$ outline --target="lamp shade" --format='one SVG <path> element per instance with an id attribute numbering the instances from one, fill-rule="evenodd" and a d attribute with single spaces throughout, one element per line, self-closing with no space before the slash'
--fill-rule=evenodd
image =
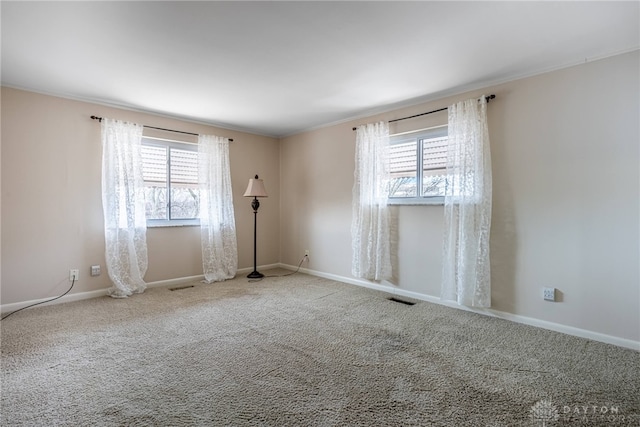
<path id="1" fill-rule="evenodd" d="M 246 197 L 268 197 L 267 193 L 264 186 L 263 180 L 258 178 L 258 175 L 256 175 L 255 178 L 249 180 L 248 186 L 243 196 Z"/>

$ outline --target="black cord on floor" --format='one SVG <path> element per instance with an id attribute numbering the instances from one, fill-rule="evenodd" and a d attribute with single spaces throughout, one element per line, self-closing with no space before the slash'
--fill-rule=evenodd
<path id="1" fill-rule="evenodd" d="M 261 278 L 257 279 L 250 279 L 249 282 L 258 282 L 264 279 L 265 278 L 284 277 L 292 275 L 298 273 L 304 260 L 308 258 L 308 255 L 304 255 L 297 267 L 297 269 L 293 272 L 281 275 L 266 275 Z"/>
<path id="2" fill-rule="evenodd" d="M 5 319 L 11 315 L 25 309 L 36 306 L 37 305 L 47 303 L 58 299 L 64 296 L 70 292 L 73 287 L 75 283 L 75 276 L 70 287 L 66 292 L 61 295 L 48 300 L 43 301 L 29 305 L 9 313 L 1 318 L 0 320 L 4 320 Z"/>

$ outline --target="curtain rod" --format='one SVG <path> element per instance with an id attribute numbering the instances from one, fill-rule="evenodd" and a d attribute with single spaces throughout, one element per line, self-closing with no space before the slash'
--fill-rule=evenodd
<path id="1" fill-rule="evenodd" d="M 443 111 L 448 110 L 448 107 L 443 107 L 445 108 L 442 108 L 427 112 L 414 115 L 396 119 L 390 120 L 387 122 L 390 123 L 405 120 L 421 116 L 432 114 L 434 113 Z M 485 96 L 486 101 L 489 102 L 496 97 L 494 94 L 492 94 L 488 96 Z M 352 131 L 354 131 L 358 128 L 357 127 L 353 127 Z"/>
<path id="2" fill-rule="evenodd" d="M 170 132 L 197 136 L 200 134 L 189 132 L 183 131 L 157 127 L 151 126 L 143 125 L 146 128 L 153 129 Z M 94 120 L 99 120 L 97 121 L 101 122 L 103 118 L 93 115 L 89 117 Z M 233 142 L 233 139 L 229 138 L 227 139 L 231 142 Z"/>

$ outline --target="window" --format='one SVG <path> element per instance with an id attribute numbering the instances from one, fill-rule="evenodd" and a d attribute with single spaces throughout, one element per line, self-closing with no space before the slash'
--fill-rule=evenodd
<path id="1" fill-rule="evenodd" d="M 447 144 L 447 126 L 442 126 L 419 131 L 400 134 L 391 137 L 390 146 L 390 165 L 389 204 L 443 204 L 446 176 Z"/>
<path id="2" fill-rule="evenodd" d="M 166 140 L 143 137 L 142 144 L 143 177 L 145 188 L 146 218 L 148 226 L 187 225 L 199 225 L 199 219 L 198 154 L 196 145 Z"/>

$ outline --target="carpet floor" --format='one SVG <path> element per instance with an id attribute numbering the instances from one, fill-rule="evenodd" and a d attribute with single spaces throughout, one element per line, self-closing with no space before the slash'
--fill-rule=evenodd
<path id="1" fill-rule="evenodd" d="M 411 306 L 389 300 L 389 294 L 301 274 L 249 283 L 244 277 L 213 284 L 191 283 L 182 289 L 154 288 L 127 299 L 100 298 L 28 309 L 1 321 L 1 426 L 493 426 L 640 425 L 640 352 L 420 301 Z"/>

